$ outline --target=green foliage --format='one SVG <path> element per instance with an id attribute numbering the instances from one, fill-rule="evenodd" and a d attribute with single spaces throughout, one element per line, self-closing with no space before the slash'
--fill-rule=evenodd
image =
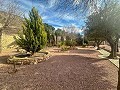
<path id="1" fill-rule="evenodd" d="M 86 44 L 87 46 L 88 42 L 88 40 L 85 36 L 84 40 L 84 44 Z"/>
<path id="2" fill-rule="evenodd" d="M 67 45 L 65 46 L 72 46 L 72 41 L 70 40 L 66 40 L 65 44 Z"/>
<path id="3" fill-rule="evenodd" d="M 76 40 L 76 44 L 81 46 L 82 45 L 84 44 L 82 43 L 87 44 L 88 44 L 88 40 L 85 36 L 83 41 L 83 36 L 79 34 L 78 33 Z"/>
<path id="4" fill-rule="evenodd" d="M 65 46 L 65 42 L 61 42 L 63 41 L 57 43 L 59 44 L 57 45 L 58 47 Z"/>
<path id="5" fill-rule="evenodd" d="M 96 13 L 96 12 L 89 16 L 87 21 L 86 24 L 88 29 L 89 27 L 89 33 L 92 35 L 89 37 L 93 36 L 91 37 L 102 38 L 108 38 L 109 40 L 109 36 L 110 37 L 114 39 L 116 35 L 120 32 L 120 27 L 119 23 L 120 23 L 119 17 L 120 19 L 120 15 L 119 11 L 120 13 L 120 8 L 119 4 L 118 4 L 114 2 L 110 2 L 109 5 L 108 5 L 102 9 L 100 9 L 100 11 Z"/>
<path id="6" fill-rule="evenodd" d="M 82 45 L 82 39 L 83 41 L 82 36 L 83 35 L 78 34 L 76 40 L 77 45 Z"/>
<path id="7" fill-rule="evenodd" d="M 50 46 L 53 45 L 51 46 L 55 45 L 55 36 L 54 38 L 55 34 L 55 28 L 53 26 L 49 25 L 46 23 L 44 23 L 45 30 L 47 34 L 47 38 L 48 42 L 47 42 L 49 47 Z"/>
<path id="8" fill-rule="evenodd" d="M 16 37 L 15 36 L 16 43 L 21 47 L 23 48 L 21 49 L 25 49 L 27 52 L 31 52 L 33 55 L 36 51 L 37 52 L 43 48 L 46 44 L 47 40 L 47 35 L 45 31 L 44 26 L 42 22 L 42 20 L 38 13 L 38 11 L 34 8 L 36 7 L 33 7 L 29 14 L 29 18 L 27 19 L 26 17 L 25 20 L 23 27 L 23 32 L 18 35 L 20 36 Z"/>
<path id="9" fill-rule="evenodd" d="M 62 30 L 61 29 L 57 29 L 55 32 L 56 37 L 57 36 L 61 36 L 62 34 Z"/>
<path id="10" fill-rule="evenodd" d="M 47 33 L 48 34 L 54 34 L 54 32 L 55 28 L 52 26 L 46 23 L 44 23 L 45 30 Z"/>
<path id="11" fill-rule="evenodd" d="M 64 45 L 62 46 L 61 47 L 61 51 L 68 51 L 69 49 L 70 48 Z"/>
<path id="12" fill-rule="evenodd" d="M 61 36 L 61 42 L 64 42 L 64 38 L 65 37 Z"/>
<path id="13" fill-rule="evenodd" d="M 62 29 L 59 29 L 59 28 L 55 31 L 56 41 L 56 45 L 58 45 L 58 36 L 62 36 L 63 34 L 63 33 Z"/>
<path id="14" fill-rule="evenodd" d="M 106 5 L 105 6 L 104 8 L 100 8 L 98 12 L 95 12 L 91 14 L 88 18 L 87 22 L 86 23 L 87 27 L 92 35 L 92 36 L 96 38 L 97 41 L 100 41 L 101 38 L 103 38 L 110 44 L 111 48 L 110 56 L 108 57 L 112 58 L 117 57 L 117 56 L 116 50 L 117 52 L 116 48 L 118 39 L 119 41 L 120 29 L 120 4 L 117 2 L 112 1 L 110 2 Z M 98 44 L 99 46 L 99 43 Z"/>
<path id="15" fill-rule="evenodd" d="M 83 48 L 87 46 L 86 42 L 85 44 L 82 45 Z"/>
<path id="16" fill-rule="evenodd" d="M 66 36 L 66 41 L 71 41 L 72 40 L 70 36 Z"/>
<path id="17" fill-rule="evenodd" d="M 71 47 L 76 45 L 77 44 L 76 40 L 72 39 L 70 36 L 66 36 L 65 46 L 66 44 L 66 46 L 70 46 Z"/>
<path id="18" fill-rule="evenodd" d="M 66 46 L 70 46 L 71 47 L 76 45 L 76 41 L 72 40 L 66 40 L 65 44 Z"/>

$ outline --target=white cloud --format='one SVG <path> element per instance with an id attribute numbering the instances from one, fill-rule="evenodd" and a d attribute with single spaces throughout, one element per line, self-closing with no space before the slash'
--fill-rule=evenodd
<path id="1" fill-rule="evenodd" d="M 43 20 L 48 19 L 48 16 L 42 16 L 42 18 Z"/>
<path id="2" fill-rule="evenodd" d="M 64 26 L 63 29 L 68 32 L 81 33 L 83 31 L 74 24 L 70 24 L 72 25 Z"/>
<path id="3" fill-rule="evenodd" d="M 45 7 L 43 4 L 39 3 L 40 8 L 44 9 Z"/>
<path id="4" fill-rule="evenodd" d="M 76 5 L 80 4 L 81 0 L 74 0 L 74 3 L 72 4 Z"/>
<path id="5" fill-rule="evenodd" d="M 75 15 L 65 12 L 60 12 L 52 11 L 55 9 L 53 9 L 55 5 L 56 5 L 58 0 L 48 0 L 48 3 L 50 4 L 45 4 L 44 1 L 38 2 L 34 2 L 33 4 L 38 10 L 42 18 L 44 23 L 47 23 L 54 26 L 56 28 L 60 28 L 64 26 L 68 26 L 71 25 L 76 27 L 80 26 L 78 27 L 82 27 L 79 25 L 82 25 L 81 22 L 83 23 L 83 21 L 80 21 L 83 19 L 79 19 L 75 17 L 73 16 Z M 25 10 L 26 10 L 25 14 L 28 18 L 28 13 L 30 9 L 31 11 L 32 6 L 32 2 L 28 0 L 17 0 L 21 3 L 20 4 L 24 5 L 21 7 Z M 76 29 L 76 31 L 81 31 L 78 29 Z"/>
<path id="6" fill-rule="evenodd" d="M 49 8 L 50 8 L 54 7 L 57 3 L 58 0 L 49 0 Z"/>
<path id="7" fill-rule="evenodd" d="M 72 20 L 76 19 L 72 16 L 65 14 L 65 16 L 64 14 L 62 18 L 65 20 Z"/>

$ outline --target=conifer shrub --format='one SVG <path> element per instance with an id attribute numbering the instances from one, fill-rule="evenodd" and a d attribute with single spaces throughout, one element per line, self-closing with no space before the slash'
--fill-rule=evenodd
<path id="1" fill-rule="evenodd" d="M 16 41 L 17 45 L 19 45 L 23 50 L 24 48 L 27 52 L 31 52 L 31 55 L 35 54 L 34 53 L 39 51 L 46 46 L 47 40 L 47 35 L 45 31 L 44 26 L 42 22 L 42 20 L 38 13 L 38 12 L 35 8 L 34 6 L 31 11 L 29 13 L 29 18 L 25 18 L 25 21 L 23 23 L 23 32 L 18 34 L 18 37 L 14 37 Z"/>

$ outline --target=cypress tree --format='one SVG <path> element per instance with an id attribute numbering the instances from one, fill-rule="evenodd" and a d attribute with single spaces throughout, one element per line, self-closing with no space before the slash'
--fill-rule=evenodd
<path id="1" fill-rule="evenodd" d="M 21 48 L 26 50 L 27 52 L 31 52 L 32 55 L 36 52 L 40 51 L 45 46 L 47 42 L 47 35 L 44 28 L 44 23 L 43 25 L 42 20 L 38 13 L 38 12 L 35 8 L 34 6 L 31 11 L 29 13 L 29 18 L 25 18 L 25 22 L 23 24 L 23 32 L 19 34 L 18 33 L 18 37 L 15 37 L 16 41 L 16 42 Z"/>

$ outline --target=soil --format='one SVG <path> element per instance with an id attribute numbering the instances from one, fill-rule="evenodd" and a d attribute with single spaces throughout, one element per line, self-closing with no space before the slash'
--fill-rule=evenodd
<path id="1" fill-rule="evenodd" d="M 35 65 L 27 65 L 17 66 L 17 70 L 19 70 L 15 73 L 8 73 L 12 70 L 13 66 L 9 65 L 0 67 L 0 90 L 117 90 L 117 86 L 118 68 L 117 68 L 107 60 L 103 59 L 98 59 L 98 57 L 99 53 L 93 48 L 88 48 L 79 48 L 79 50 L 72 50 L 65 52 L 60 52 L 60 49 L 58 48 L 50 48 L 47 50 L 51 53 L 52 57 L 47 60 L 47 61 L 39 63 Z M 8 57 L 3 57 L 7 55 L 6 53 L 6 55 L 2 55 L 0 56 L 0 60 L 4 60 L 3 61 Z M 4 64 L 1 62 L 2 64 L 0 64 L 0 65 Z"/>

